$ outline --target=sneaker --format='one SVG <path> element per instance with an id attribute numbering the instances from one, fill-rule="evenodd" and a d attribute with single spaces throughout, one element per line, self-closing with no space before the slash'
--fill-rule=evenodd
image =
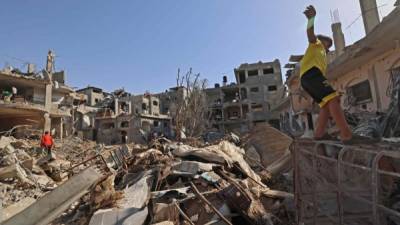
<path id="1" fill-rule="evenodd" d="M 380 139 L 368 137 L 357 135 L 354 134 L 350 140 L 342 140 L 343 144 L 348 145 L 365 144 L 371 144 L 376 143 L 380 141 Z"/>

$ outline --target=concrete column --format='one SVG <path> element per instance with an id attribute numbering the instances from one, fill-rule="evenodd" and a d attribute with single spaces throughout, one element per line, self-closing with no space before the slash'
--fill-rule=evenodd
<path id="1" fill-rule="evenodd" d="M 371 87 L 371 92 L 374 93 L 373 98 L 375 100 L 376 106 L 377 111 L 380 111 L 382 108 L 380 93 L 376 71 L 375 65 L 373 65 L 368 71 L 368 80 L 370 81 Z"/>
<path id="2" fill-rule="evenodd" d="M 51 118 L 50 116 L 52 108 L 52 85 L 53 84 L 49 83 L 45 85 L 45 109 L 47 112 L 44 117 L 44 130 L 46 131 L 50 131 L 51 127 Z"/>
<path id="3" fill-rule="evenodd" d="M 128 114 L 132 114 L 132 103 L 130 102 L 128 102 Z"/>
<path id="4" fill-rule="evenodd" d="M 115 98 L 114 103 L 115 115 L 119 115 L 119 109 L 118 100 L 119 99 Z"/>
<path id="5" fill-rule="evenodd" d="M 61 141 L 63 138 L 63 124 L 64 120 L 65 119 L 61 118 L 60 119 L 59 131 L 60 137 L 59 137 Z"/>
<path id="6" fill-rule="evenodd" d="M 50 83 L 51 84 L 46 84 L 45 87 L 45 109 L 49 112 L 51 112 L 52 104 L 52 84 Z"/>
<path id="7" fill-rule="evenodd" d="M 362 13 L 363 20 L 365 29 L 366 35 L 372 31 L 379 23 L 380 22 L 378 10 L 376 0 L 359 0 Z"/>
<path id="8" fill-rule="evenodd" d="M 148 111 L 149 115 L 153 115 L 153 111 L 152 98 L 150 94 L 148 97 Z"/>
<path id="9" fill-rule="evenodd" d="M 339 22 L 337 23 L 332 24 L 333 39 L 334 41 L 336 56 L 337 56 L 341 55 L 344 51 L 345 45 L 345 39 L 344 35 L 342 31 L 341 23 Z"/>
<path id="10" fill-rule="evenodd" d="M 50 115 L 47 113 L 45 113 L 44 116 L 44 128 L 43 126 L 44 131 L 49 131 L 50 133 L 51 129 L 51 122 Z"/>

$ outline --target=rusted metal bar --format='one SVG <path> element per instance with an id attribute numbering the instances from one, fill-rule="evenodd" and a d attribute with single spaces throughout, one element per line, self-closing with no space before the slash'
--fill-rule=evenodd
<path id="1" fill-rule="evenodd" d="M 90 158 L 79 163 L 61 172 L 61 173 L 68 172 L 81 165 L 88 162 L 93 160 L 99 157 L 100 156 L 102 155 L 96 155 L 92 157 L 90 157 Z"/>
<path id="2" fill-rule="evenodd" d="M 250 176 L 247 175 L 247 177 L 253 181 L 260 186 L 264 188 L 268 188 L 267 187 L 266 185 L 259 182 Z M 236 167 L 238 170 L 242 171 L 242 170 L 239 166 L 235 165 L 233 166 Z"/>
<path id="3" fill-rule="evenodd" d="M 299 177 L 299 163 L 298 165 L 299 159 L 299 154 L 296 150 L 294 141 L 290 146 L 291 153 L 292 153 L 294 157 L 291 158 L 293 158 L 292 162 L 294 171 L 293 176 L 294 184 L 295 204 L 297 210 L 296 211 L 296 224 L 300 224 L 301 219 L 303 214 L 303 207 L 301 207 L 300 195 L 302 194 L 300 186 Z"/>
<path id="4" fill-rule="evenodd" d="M 190 183 L 190 187 L 191 185 L 192 189 L 197 196 L 198 196 L 200 200 L 209 206 L 226 224 L 231 225 L 233 224 L 219 212 L 218 209 L 217 209 L 202 195 L 197 188 L 191 181 Z"/>
<path id="5" fill-rule="evenodd" d="M 298 223 L 306 222 L 315 224 L 315 219 L 319 223 L 324 217 L 330 220 L 330 221 L 344 225 L 344 219 L 352 217 L 352 215 L 346 215 L 343 211 L 343 196 L 351 198 L 370 205 L 373 210 L 372 214 L 359 215 L 356 217 L 372 218 L 373 224 L 380 224 L 379 211 L 380 210 L 385 213 L 400 218 L 400 213 L 383 205 L 379 204 L 379 188 L 381 184 L 379 182 L 379 175 L 382 174 L 396 178 L 400 177 L 400 173 L 389 171 L 379 169 L 379 163 L 383 156 L 396 159 L 400 159 L 400 153 L 392 146 L 388 144 L 382 144 L 370 146 L 345 146 L 329 142 L 314 142 L 315 145 L 306 145 L 314 143 L 307 140 L 304 149 L 299 149 L 303 146 L 294 145 L 293 149 L 294 160 L 295 192 L 296 205 L 298 205 L 298 211 L 297 213 Z M 318 172 L 315 164 L 317 159 L 322 159 L 337 163 L 337 184 L 331 187 L 327 187 L 330 189 L 325 193 L 330 193 L 336 191 L 337 195 L 338 212 L 337 217 L 333 218 L 332 215 L 328 215 L 325 213 L 316 205 L 313 197 L 317 194 L 323 194 L 322 190 L 315 191 L 315 186 L 313 187 L 314 191 L 308 194 L 302 192 L 300 179 L 303 177 L 301 173 L 299 157 L 302 154 L 306 154 L 311 156 L 311 161 L 314 174 Z M 372 201 L 359 196 L 357 192 L 353 192 L 344 190 L 342 185 L 343 177 L 343 167 L 357 168 L 371 173 L 372 183 L 372 192 L 367 192 L 367 196 L 372 196 Z M 344 161 L 344 155 L 349 151 L 357 151 L 362 153 L 360 154 L 369 154 L 374 159 L 372 163 L 371 167 L 356 164 L 349 161 Z M 322 146 L 320 145 L 340 147 L 337 160 L 321 154 L 317 152 L 317 146 Z M 313 207 L 315 216 L 315 210 L 319 211 L 323 216 L 318 215 L 318 219 L 314 216 L 310 216 L 311 218 L 304 218 L 305 215 L 303 209 Z M 307 195 L 312 196 L 311 201 L 303 199 Z"/>
<path id="6" fill-rule="evenodd" d="M 338 210 L 339 220 L 339 224 L 342 225 L 344 224 L 344 210 L 342 204 L 343 197 L 342 190 L 342 175 L 341 177 L 342 171 L 342 165 L 343 157 L 347 149 L 346 148 L 342 148 L 339 152 L 338 156 L 337 171 L 337 200 Z"/>
<path id="7" fill-rule="evenodd" d="M 175 201 L 173 201 L 173 203 L 182 217 L 191 225 L 195 225 L 191 220 L 179 206 L 177 202 Z"/>
<path id="8" fill-rule="evenodd" d="M 316 216 L 317 218 L 318 209 L 316 197 L 316 191 L 317 193 L 316 187 L 317 185 L 315 180 L 313 180 L 313 193 L 312 197 L 313 205 L 313 224 L 316 225 L 317 225 Z M 316 143 L 313 149 L 312 165 L 314 173 L 315 172 L 317 171 L 316 166 L 317 155 L 317 150 L 320 144 Z"/>
<path id="9" fill-rule="evenodd" d="M 247 197 L 248 196 L 246 192 L 240 184 L 232 178 L 226 174 L 225 175 L 224 171 L 219 171 L 219 173 L 217 174 L 219 174 L 224 178 L 231 184 L 235 186 L 241 193 L 244 197 L 245 196 L 248 201 L 250 201 L 252 200 Z"/>
<path id="10" fill-rule="evenodd" d="M 213 189 L 213 190 L 205 192 L 200 193 L 204 196 L 205 195 L 207 195 L 214 194 L 219 192 L 221 190 L 219 189 Z M 189 196 L 183 199 L 177 200 L 178 203 L 181 203 L 186 201 L 192 199 L 196 198 L 196 195 L 192 195 L 194 196 Z"/>
<path id="11" fill-rule="evenodd" d="M 378 211 L 377 203 L 378 199 L 379 191 L 378 175 L 377 171 L 379 167 L 379 162 L 382 157 L 383 157 L 384 153 L 385 152 L 379 152 L 375 157 L 372 164 L 372 171 L 371 175 L 372 183 L 372 192 L 373 212 L 373 223 L 374 225 L 378 225 L 379 224 Z"/>

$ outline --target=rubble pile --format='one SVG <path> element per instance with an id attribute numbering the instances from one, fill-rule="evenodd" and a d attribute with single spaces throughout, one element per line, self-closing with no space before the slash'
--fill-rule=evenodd
<path id="1" fill-rule="evenodd" d="M 130 156 L 125 158 L 124 166 L 119 170 L 113 170 L 108 177 L 89 194 L 72 206 L 70 210 L 52 224 L 88 224 L 92 225 L 101 224 L 188 224 L 294 224 L 293 208 L 293 194 L 280 190 L 272 190 L 263 181 L 277 182 L 285 176 L 281 175 L 275 180 L 264 176 L 269 171 L 262 171 L 258 165 L 258 171 L 253 170 L 246 158 L 246 150 L 223 138 L 219 143 L 211 145 L 191 140 L 187 142 L 174 142 L 164 138 L 159 138 L 151 142 L 146 150 L 129 148 Z M 197 143 L 195 147 L 186 143 Z"/>
<path id="2" fill-rule="evenodd" d="M 68 169 L 77 162 L 82 160 L 90 156 L 91 152 L 94 152 L 96 144 L 92 142 L 83 141 L 77 138 L 64 139 L 63 141 L 57 140 L 53 153 L 56 155 L 56 159 L 52 159 L 39 145 L 40 141 L 37 139 L 17 139 L 11 136 L 0 136 L 0 199 L 2 200 L 3 214 L 2 220 L 9 218 L 28 206 L 47 193 L 55 189 L 60 184 L 67 180 L 69 176 Z"/>
<path id="3" fill-rule="evenodd" d="M 210 143 L 201 139 L 193 139 L 176 142 L 162 137 L 152 140 L 147 146 L 134 144 L 109 146 L 99 145 L 72 137 L 56 143 L 56 159 L 52 160 L 42 155 L 35 140 L 20 140 L 3 136 L 0 147 L 2 156 L 1 168 L 15 167 L 13 176 L 9 175 L 1 180 L 2 186 L 8 188 L 3 205 L 13 211 L 14 221 L 19 221 L 22 214 L 32 212 L 47 202 L 56 201 L 55 212 L 48 208 L 48 218 L 40 218 L 53 225 L 70 224 L 89 225 L 135 224 L 285 224 L 294 224 L 294 198 L 292 193 L 290 174 L 284 173 L 292 170 L 286 163 L 288 148 L 292 140 L 270 126 L 260 126 L 251 131 L 251 135 L 240 138 L 236 135 L 230 134 Z M 267 168 L 280 168 L 271 173 Z M 62 202 L 71 197 L 67 205 Z M 5 224 L 14 224 L 7 220 Z"/>

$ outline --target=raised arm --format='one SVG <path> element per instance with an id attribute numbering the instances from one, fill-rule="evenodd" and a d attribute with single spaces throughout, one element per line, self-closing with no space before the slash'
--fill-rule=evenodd
<path id="1" fill-rule="evenodd" d="M 316 15 L 316 11 L 314 7 L 315 6 L 309 5 L 311 6 L 308 6 L 304 12 L 304 13 L 308 20 L 307 29 L 307 34 L 309 43 L 316 43 L 317 39 L 317 38 L 314 32 L 314 20 Z"/>

